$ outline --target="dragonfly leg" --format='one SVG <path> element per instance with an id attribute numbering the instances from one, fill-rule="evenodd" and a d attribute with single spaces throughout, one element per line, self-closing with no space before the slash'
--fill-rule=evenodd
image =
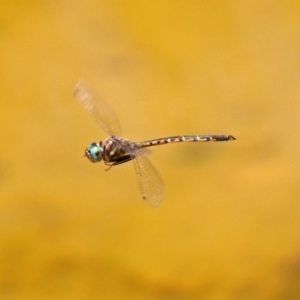
<path id="1" fill-rule="evenodd" d="M 107 171 L 110 169 L 111 169 L 111 167 L 127 162 L 135 158 L 136 157 L 132 157 L 131 155 L 126 156 L 128 155 L 124 156 L 112 163 L 105 162 L 104 161 L 105 165 L 110 166 L 106 169 L 104 170 Z"/>

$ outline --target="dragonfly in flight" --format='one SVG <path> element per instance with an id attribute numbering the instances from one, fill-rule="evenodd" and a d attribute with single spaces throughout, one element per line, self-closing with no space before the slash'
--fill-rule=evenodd
<path id="1" fill-rule="evenodd" d="M 232 135 L 218 134 L 189 135 L 173 136 L 137 142 L 133 142 L 121 137 L 121 131 L 118 119 L 111 106 L 83 81 L 79 81 L 76 85 L 73 93 L 79 102 L 92 116 L 98 124 L 109 136 L 108 138 L 103 141 L 90 143 L 85 151 L 85 156 L 93 163 L 99 162 L 103 160 L 104 164 L 108 166 L 107 170 L 114 166 L 133 160 L 139 191 L 144 201 L 153 206 L 158 206 L 163 199 L 164 189 L 164 184 L 162 179 L 158 172 L 147 157 L 149 153 L 148 147 L 180 142 L 189 142 L 230 141 L 236 139 Z"/>

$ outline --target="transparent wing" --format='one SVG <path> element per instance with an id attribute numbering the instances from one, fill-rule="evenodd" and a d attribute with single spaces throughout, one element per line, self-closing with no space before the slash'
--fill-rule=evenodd
<path id="1" fill-rule="evenodd" d="M 149 204 L 153 206 L 158 206 L 163 199 L 164 189 L 164 184 L 159 174 L 152 164 L 145 155 L 148 152 L 138 151 L 136 158 L 133 161 L 137 178 L 138 187 L 140 191 L 142 198 Z"/>
<path id="2" fill-rule="evenodd" d="M 111 106 L 95 93 L 84 81 L 80 80 L 76 85 L 74 89 L 74 95 L 77 99 L 83 106 L 94 118 L 100 127 L 107 133 L 111 136 L 115 135 L 120 137 L 121 131 L 119 122 Z"/>

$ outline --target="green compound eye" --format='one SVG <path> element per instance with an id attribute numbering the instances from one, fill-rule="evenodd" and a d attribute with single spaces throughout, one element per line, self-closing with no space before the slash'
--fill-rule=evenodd
<path id="1" fill-rule="evenodd" d="M 102 154 L 103 150 L 99 143 L 91 143 L 87 148 L 85 151 L 85 154 L 90 161 L 95 163 L 96 162 L 100 162 L 102 159 Z"/>

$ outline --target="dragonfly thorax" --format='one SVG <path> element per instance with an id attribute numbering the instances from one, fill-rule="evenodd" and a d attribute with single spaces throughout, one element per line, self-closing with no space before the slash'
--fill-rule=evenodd
<path id="1" fill-rule="evenodd" d="M 111 136 L 111 137 L 107 139 L 102 142 L 102 153 L 103 159 L 106 164 L 112 164 L 114 165 L 122 163 L 130 160 L 134 158 L 135 156 L 135 152 L 136 148 L 134 144 L 129 142 L 127 139 L 120 137 L 115 136 Z"/>
<path id="2" fill-rule="evenodd" d="M 90 161 L 94 163 L 99 162 L 101 161 L 103 157 L 103 153 L 102 142 L 96 143 L 95 142 L 90 144 L 89 145 L 85 151 L 85 155 Z"/>

